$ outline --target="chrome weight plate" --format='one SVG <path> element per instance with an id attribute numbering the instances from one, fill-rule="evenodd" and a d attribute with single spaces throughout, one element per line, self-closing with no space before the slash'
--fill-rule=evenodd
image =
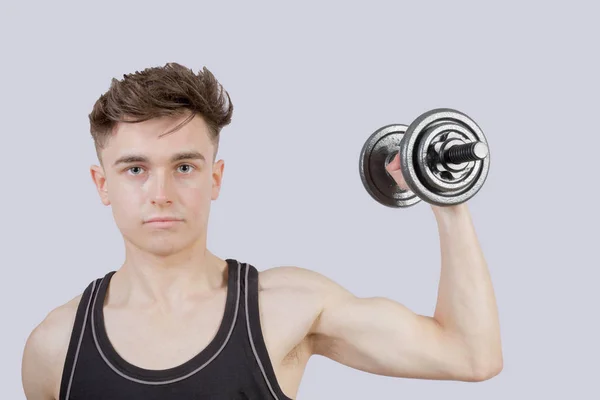
<path id="1" fill-rule="evenodd" d="M 359 170 L 362 182 L 367 192 L 378 202 L 386 206 L 395 208 L 404 207 L 408 207 L 418 203 L 421 199 L 411 191 L 401 190 L 394 180 L 385 169 L 387 165 L 395 156 L 400 150 L 400 145 L 407 129 L 407 125 L 395 124 L 384 126 L 376 131 L 367 139 L 360 153 L 359 166 Z"/>
<path id="2" fill-rule="evenodd" d="M 435 145 L 450 140 L 465 144 L 481 142 L 487 146 L 487 140 L 482 130 L 472 119 L 462 112 L 445 108 L 430 110 L 420 116 L 406 128 L 403 139 L 400 144 L 401 167 L 404 179 L 413 193 L 426 202 L 440 206 L 454 205 L 465 202 L 475 195 L 482 187 L 487 177 L 490 165 L 489 151 L 484 159 L 468 162 L 459 173 L 438 170 L 437 166 L 441 164 L 436 156 Z"/>

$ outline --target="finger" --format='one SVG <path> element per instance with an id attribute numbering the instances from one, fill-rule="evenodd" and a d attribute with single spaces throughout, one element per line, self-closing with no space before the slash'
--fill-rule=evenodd
<path id="1" fill-rule="evenodd" d="M 388 170 L 388 172 L 396 171 L 400 169 L 400 156 L 398 152 L 386 167 L 386 170 Z"/>

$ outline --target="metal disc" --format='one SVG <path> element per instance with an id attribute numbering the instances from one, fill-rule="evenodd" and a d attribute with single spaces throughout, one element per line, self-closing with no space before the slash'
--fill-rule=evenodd
<path id="1" fill-rule="evenodd" d="M 460 195 L 472 185 L 474 180 L 479 176 L 479 172 L 481 167 L 481 163 L 471 161 L 465 164 L 466 166 L 460 175 L 460 179 L 444 179 L 443 175 L 434 168 L 433 169 L 429 158 L 429 154 L 432 146 L 436 141 L 442 142 L 446 137 L 451 136 L 460 143 L 471 142 L 477 141 L 475 135 L 468 129 L 458 124 L 446 121 L 426 130 L 421 136 L 418 142 L 418 152 L 419 156 L 416 161 L 420 177 L 424 186 L 432 191 L 444 193 L 445 197 L 456 196 Z"/>
<path id="2" fill-rule="evenodd" d="M 386 206 L 395 208 L 412 206 L 422 200 L 413 193 L 414 192 L 401 190 L 394 180 L 385 169 L 386 166 L 400 150 L 400 143 L 407 129 L 407 125 L 395 124 L 391 124 L 383 127 L 373 133 L 366 141 L 360 153 L 359 170 L 362 182 L 365 188 L 373 199 Z"/>
<path id="3" fill-rule="evenodd" d="M 485 159 L 476 162 L 476 168 L 472 169 L 472 174 L 463 186 L 458 187 L 450 185 L 446 189 L 438 183 L 432 186 L 429 168 L 423 158 L 427 151 L 425 147 L 421 145 L 421 139 L 431 141 L 430 133 L 445 131 L 441 127 L 446 124 L 450 130 L 456 131 L 456 125 L 462 127 L 469 137 L 487 144 L 487 140 L 479 126 L 470 118 L 463 113 L 452 109 L 438 108 L 427 112 L 421 115 L 406 129 L 400 150 L 401 154 L 401 166 L 405 180 L 412 191 L 425 201 L 434 205 L 443 206 L 458 204 L 465 202 L 475 195 L 481 188 L 486 180 L 490 164 L 490 154 Z"/>

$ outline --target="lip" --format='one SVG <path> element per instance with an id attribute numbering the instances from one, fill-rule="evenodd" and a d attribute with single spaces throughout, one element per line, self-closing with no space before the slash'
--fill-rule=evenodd
<path id="1" fill-rule="evenodd" d="M 156 218 L 152 218 L 145 221 L 144 224 L 159 227 L 169 227 L 175 225 L 183 220 L 179 219 L 170 217 L 154 217 Z"/>
<path id="2" fill-rule="evenodd" d="M 156 217 L 154 218 L 153 218 L 146 220 L 147 223 L 152 222 L 166 222 L 177 221 L 181 221 L 181 220 L 177 218 L 167 217 Z"/>

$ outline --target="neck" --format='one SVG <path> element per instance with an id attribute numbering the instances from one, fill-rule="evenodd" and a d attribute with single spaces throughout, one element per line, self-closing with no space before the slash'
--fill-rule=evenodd
<path id="1" fill-rule="evenodd" d="M 130 243 L 126 243 L 126 257 L 124 263 L 111 280 L 113 300 L 117 302 L 133 302 L 141 304 L 155 304 L 167 306 L 176 306 L 192 296 L 205 295 L 221 289 L 226 286 L 226 263 L 206 249 L 206 246 L 197 245 L 168 255 L 156 255 L 138 248 Z"/>

